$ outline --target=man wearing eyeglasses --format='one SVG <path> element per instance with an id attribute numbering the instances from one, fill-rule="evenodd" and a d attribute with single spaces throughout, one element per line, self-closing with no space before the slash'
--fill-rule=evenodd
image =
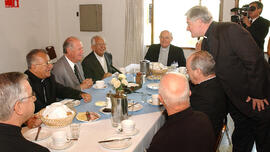
<path id="1" fill-rule="evenodd" d="M 148 60 L 152 62 L 159 62 L 165 65 L 170 66 L 175 65 L 178 67 L 187 65 L 186 64 L 186 62 L 184 54 L 182 49 L 179 47 L 172 45 L 171 42 L 173 39 L 172 33 L 167 30 L 165 30 L 161 32 L 159 37 L 160 39 L 160 44 L 152 44 L 149 48 L 144 58 L 144 59 Z"/>
<path id="2" fill-rule="evenodd" d="M 21 132 L 21 125 L 33 115 L 35 108 L 34 102 L 36 101 L 36 96 L 32 95 L 33 91 L 28 81 L 27 80 L 27 76 L 22 73 L 16 72 L 10 72 L 8 73 L 4 73 L 0 74 L 0 133 L 0 143 L 1 151 L 10 152 L 31 152 L 29 151 L 36 152 L 49 152 L 48 149 L 37 144 L 29 141 L 24 138 Z"/>
<path id="3" fill-rule="evenodd" d="M 262 3 L 258 1 L 254 1 L 249 4 L 249 7 L 248 16 L 243 17 L 243 21 L 246 26 L 246 29 L 249 31 L 256 42 L 259 48 L 263 51 L 264 51 L 264 42 L 269 30 L 269 20 L 266 19 L 260 16 L 260 13 L 261 15 L 263 9 L 263 5 Z"/>
<path id="4" fill-rule="evenodd" d="M 35 112 L 37 112 L 43 108 L 44 108 L 52 103 L 57 101 L 57 99 L 71 98 L 72 99 L 79 99 L 83 98 L 85 102 L 89 102 L 91 99 L 91 95 L 72 88 L 63 86 L 63 85 L 57 82 L 56 81 L 54 76 L 51 72 L 53 66 L 49 59 L 49 57 L 46 52 L 45 50 L 39 49 L 34 49 L 28 53 L 26 58 L 27 60 L 28 70 L 25 71 L 25 74 L 27 74 L 31 86 L 36 94 L 37 100 L 35 103 Z"/>
<path id="5" fill-rule="evenodd" d="M 91 38 L 91 48 L 93 51 L 88 55 L 85 58 L 82 62 L 83 69 L 85 77 L 86 78 L 92 78 L 93 81 L 101 80 L 111 76 L 113 73 L 118 72 L 120 73 L 120 71 L 115 68 L 112 63 L 112 56 L 110 53 L 106 52 L 106 46 L 105 42 L 103 38 L 99 36 L 95 36 Z"/>

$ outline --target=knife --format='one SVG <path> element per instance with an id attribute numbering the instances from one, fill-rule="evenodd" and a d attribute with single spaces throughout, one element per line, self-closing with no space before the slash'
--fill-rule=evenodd
<path id="1" fill-rule="evenodd" d="M 39 126 L 38 129 L 37 133 L 35 137 L 35 141 L 37 141 L 39 134 L 41 130 L 41 126 Z"/>
<path id="2" fill-rule="evenodd" d="M 91 116 L 89 112 L 87 110 L 86 113 L 87 121 L 90 121 L 91 120 Z"/>
<path id="3" fill-rule="evenodd" d="M 134 103 L 128 106 L 128 108 L 132 107 L 138 104 L 138 102 L 137 102 L 135 103 Z"/>
<path id="4" fill-rule="evenodd" d="M 127 140 L 131 139 L 131 137 L 128 137 L 119 139 L 114 139 L 106 140 L 98 141 L 98 143 L 103 143 L 116 141 L 120 141 Z"/>

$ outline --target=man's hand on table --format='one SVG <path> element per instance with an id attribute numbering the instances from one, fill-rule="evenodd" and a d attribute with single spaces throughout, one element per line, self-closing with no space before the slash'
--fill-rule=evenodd
<path id="1" fill-rule="evenodd" d="M 246 102 L 250 102 L 252 99 L 252 106 L 254 111 L 256 108 L 257 105 L 258 111 L 260 111 L 266 109 L 264 108 L 264 104 L 269 105 L 269 102 L 265 99 L 258 99 L 252 98 L 248 96 L 247 100 L 246 101 Z"/>
<path id="2" fill-rule="evenodd" d="M 86 103 L 91 101 L 92 98 L 90 94 L 86 93 L 81 93 L 81 97 L 83 98 L 84 102 L 86 102 Z"/>
<path id="3" fill-rule="evenodd" d="M 33 115 L 31 118 L 30 117 L 26 123 L 28 128 L 31 128 L 29 129 L 39 127 L 42 123 L 42 121 L 39 117 L 38 115 Z"/>
<path id="4" fill-rule="evenodd" d="M 81 90 L 82 90 L 90 88 L 93 84 L 93 83 L 92 79 L 85 79 L 80 85 Z"/>

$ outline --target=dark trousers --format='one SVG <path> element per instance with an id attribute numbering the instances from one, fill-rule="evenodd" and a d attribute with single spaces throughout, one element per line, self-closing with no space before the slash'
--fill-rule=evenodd
<path id="1" fill-rule="evenodd" d="M 229 111 L 232 118 L 233 119 L 235 128 L 233 132 L 232 138 L 233 148 L 233 152 L 251 152 L 251 151 L 253 147 L 254 143 L 256 143 L 256 146 L 257 152 L 270 152 L 270 121 L 268 120 L 255 120 L 244 115 L 232 105 L 230 105 L 230 109 Z"/>

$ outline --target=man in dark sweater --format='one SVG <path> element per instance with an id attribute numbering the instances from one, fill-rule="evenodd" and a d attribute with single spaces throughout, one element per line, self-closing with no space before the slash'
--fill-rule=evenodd
<path id="1" fill-rule="evenodd" d="M 17 72 L 10 72 L 6 73 L 0 74 L 0 102 L 1 106 L 0 109 L 0 143 L 1 151 L 6 152 L 49 152 L 48 149 L 37 144 L 29 141 L 24 138 L 21 132 L 21 125 L 33 115 L 35 107 L 34 103 L 36 99 L 35 95 L 31 94 L 33 93 L 31 86 L 27 80 L 27 76 L 21 73 Z"/>
<path id="2" fill-rule="evenodd" d="M 215 142 L 213 129 L 211 123 L 206 114 L 197 111 L 193 111 L 190 106 L 189 97 L 190 93 L 188 81 L 184 75 L 174 73 L 170 73 L 162 77 L 159 88 L 159 99 L 162 103 L 166 109 L 168 114 L 168 119 L 165 123 L 163 127 L 159 130 L 153 138 L 149 148 L 146 152 L 165 152 L 163 151 L 176 152 L 180 151 L 187 152 L 213 152 Z"/>
<path id="3" fill-rule="evenodd" d="M 220 83 L 216 78 L 215 71 L 215 62 L 212 56 L 208 52 L 204 51 L 199 51 L 192 54 L 187 60 L 187 71 L 189 75 L 191 82 L 195 85 L 191 85 L 191 89 L 192 95 L 191 93 L 190 99 L 191 107 L 195 110 L 203 112 L 208 115 L 209 118 L 212 123 L 213 127 L 216 136 L 217 138 L 223 126 L 223 122 L 227 114 L 227 110 L 226 105 L 228 99 Z"/>

